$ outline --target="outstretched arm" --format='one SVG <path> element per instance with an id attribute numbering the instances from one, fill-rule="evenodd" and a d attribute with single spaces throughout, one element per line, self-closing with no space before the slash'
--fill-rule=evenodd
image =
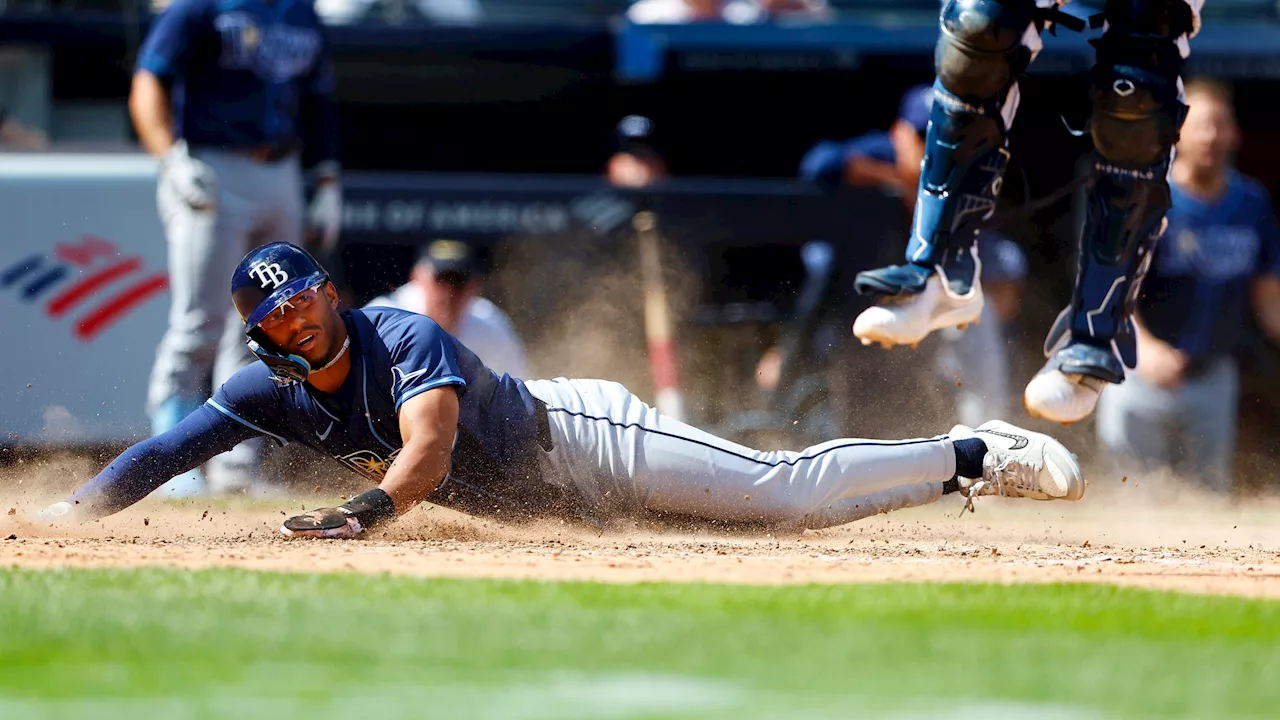
<path id="1" fill-rule="evenodd" d="M 258 434 L 254 430 L 232 420 L 205 404 L 195 411 L 169 431 L 135 444 L 119 456 L 94 478 L 71 495 L 68 499 L 49 508 L 38 515 L 36 519 L 71 519 L 75 521 L 90 521 L 114 514 L 138 502 L 172 478 L 199 466 L 213 457 Z"/>

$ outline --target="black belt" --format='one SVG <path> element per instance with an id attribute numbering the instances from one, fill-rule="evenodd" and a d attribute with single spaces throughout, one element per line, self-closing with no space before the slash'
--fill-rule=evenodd
<path id="1" fill-rule="evenodd" d="M 261 145 L 248 149 L 247 155 L 256 161 L 266 163 L 275 163 L 293 155 L 300 150 L 300 143 L 290 143 Z"/>
<path id="2" fill-rule="evenodd" d="M 538 427 L 538 443 L 545 452 L 551 452 L 554 448 L 554 442 L 552 438 L 549 422 L 549 416 L 546 404 L 535 396 L 533 399 L 536 412 Z"/>
<path id="3" fill-rule="evenodd" d="M 234 147 L 200 146 L 215 150 L 219 150 L 246 157 L 256 162 L 263 163 L 275 163 L 287 158 L 301 151 L 302 147 L 300 141 L 292 140 L 276 143 L 266 143 L 252 146 Z"/>

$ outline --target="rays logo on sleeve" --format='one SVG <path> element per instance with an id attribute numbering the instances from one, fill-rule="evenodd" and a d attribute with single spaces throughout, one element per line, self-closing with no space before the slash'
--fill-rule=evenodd
<path id="1" fill-rule="evenodd" d="M 393 396 L 398 396 L 407 383 L 428 372 L 428 369 L 421 369 L 410 372 L 405 372 L 401 367 L 393 366 L 392 371 L 393 376 L 392 389 Z"/>
<path id="2" fill-rule="evenodd" d="M 387 470 L 394 461 L 399 452 L 398 448 L 389 454 L 385 459 L 377 453 L 369 450 L 360 450 L 344 456 L 334 456 L 340 462 L 359 474 L 372 480 L 381 481 L 385 476 Z"/>

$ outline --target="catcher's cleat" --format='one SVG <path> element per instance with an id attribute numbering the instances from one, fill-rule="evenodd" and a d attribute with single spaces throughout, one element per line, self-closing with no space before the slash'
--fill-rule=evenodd
<path id="1" fill-rule="evenodd" d="M 1028 384 L 1024 392 L 1024 406 L 1031 416 L 1069 425 L 1088 417 L 1093 411 L 1104 388 L 1109 384 L 1122 382 L 1125 375 L 1122 363 L 1111 348 L 1073 338 L 1052 354 L 1044 367 Z"/>
<path id="2" fill-rule="evenodd" d="M 979 322 L 983 307 L 983 297 L 980 283 L 975 276 L 964 294 L 958 294 L 947 278 L 943 269 L 939 267 L 925 279 L 921 292 L 885 297 L 881 304 L 866 309 L 855 320 L 853 332 L 866 346 L 875 341 L 885 347 L 896 345 L 916 345 L 933 331 L 954 326 L 966 326 Z"/>
<path id="3" fill-rule="evenodd" d="M 1081 469 L 1073 454 L 1061 443 L 1046 435 L 1025 430 L 1002 421 L 992 420 L 974 430 L 959 424 L 949 433 L 952 439 L 972 437 L 983 439 L 988 449 L 983 461 L 983 478 L 960 478 L 961 493 L 968 499 L 964 508 L 973 512 L 973 497 L 991 495 L 1039 500 L 1078 500 L 1084 495 L 1085 485 Z"/>

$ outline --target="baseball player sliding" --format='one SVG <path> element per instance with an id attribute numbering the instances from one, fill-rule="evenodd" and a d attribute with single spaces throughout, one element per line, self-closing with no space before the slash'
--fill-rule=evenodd
<path id="1" fill-rule="evenodd" d="M 140 50 L 130 98 L 130 110 L 141 144 L 160 160 L 157 202 L 168 240 L 171 298 L 169 327 L 159 346 L 151 378 L 147 403 L 154 434 L 164 433 L 203 402 L 214 388 L 253 360 L 240 339 L 240 323 L 226 302 L 222 282 L 251 247 L 273 240 L 301 242 L 306 224 L 300 154 L 303 136 L 313 135 L 318 142 L 317 188 L 310 211 L 311 224 L 321 231 L 325 251 L 332 251 L 340 226 L 341 200 L 332 74 L 320 23 L 310 2 L 287 0 L 224 4 L 211 0 L 175 0 L 157 18 Z M 244 491 L 256 483 L 257 440 L 209 464 L 208 484 L 213 492 Z M 304 120 L 317 126 L 317 133 L 303 131 Z"/>
<path id="2" fill-rule="evenodd" d="M 286 536 L 350 538 L 393 521 L 423 501 L 501 520 L 575 513 L 592 523 L 647 510 L 728 522 L 760 522 L 781 526 L 817 528 L 847 523 L 873 513 L 932 502 L 944 494 L 992 495 L 1043 500 L 1077 500 L 1085 490 L 1080 468 L 1063 444 L 995 420 L 973 430 L 962 426 L 935 438 L 894 441 L 839 439 L 795 452 L 764 452 L 734 444 L 658 414 L 619 384 L 597 380 L 564 379 L 525 381 L 492 372 L 471 352 L 427 317 L 396 309 L 374 307 L 338 312 L 336 290 L 323 269 L 305 251 L 286 243 L 273 243 L 252 251 L 236 268 L 230 286 L 250 350 L 261 360 L 237 372 L 211 399 L 168 432 L 133 446 L 67 499 L 37 513 L 38 520 L 88 521 L 118 512 L 147 496 L 167 479 L 248 438 L 264 435 L 282 444 L 293 440 L 329 455 L 379 485 L 335 508 L 319 509 L 287 519 L 281 529 Z"/>

